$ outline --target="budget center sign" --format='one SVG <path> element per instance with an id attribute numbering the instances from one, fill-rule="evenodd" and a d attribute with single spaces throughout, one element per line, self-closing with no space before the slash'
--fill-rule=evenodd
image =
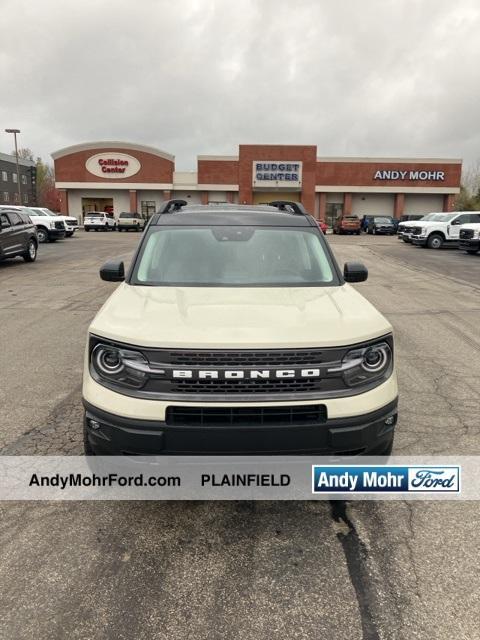
<path id="1" fill-rule="evenodd" d="M 252 186 L 258 188 L 280 188 L 282 187 L 290 189 L 301 189 L 302 173 L 302 161 L 293 161 L 280 160 L 278 161 L 253 161 L 252 174 Z"/>

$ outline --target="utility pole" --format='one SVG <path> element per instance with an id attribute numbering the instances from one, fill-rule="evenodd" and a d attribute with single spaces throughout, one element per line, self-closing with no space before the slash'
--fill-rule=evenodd
<path id="1" fill-rule="evenodd" d="M 16 161 L 17 173 L 17 180 L 18 194 L 19 200 L 18 204 L 22 206 L 21 189 L 21 178 L 19 168 L 18 148 L 17 145 L 17 133 L 21 133 L 19 129 L 7 128 L 9 129 L 5 129 L 5 132 L 14 134 L 15 148 Z"/>

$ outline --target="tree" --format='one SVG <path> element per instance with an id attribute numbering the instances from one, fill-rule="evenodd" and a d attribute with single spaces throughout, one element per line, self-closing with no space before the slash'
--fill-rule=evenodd
<path id="1" fill-rule="evenodd" d="M 60 208 L 60 203 L 58 190 L 55 187 L 55 180 L 53 167 L 43 162 L 39 156 L 36 163 L 37 172 L 36 175 L 36 193 L 38 206 L 49 208 L 53 211 L 58 211 Z"/>
<path id="2" fill-rule="evenodd" d="M 26 160 L 34 161 L 34 156 L 32 151 L 28 148 L 21 148 L 19 149 L 18 150 L 18 155 L 19 159 Z M 10 154 L 15 157 L 15 151 L 14 151 Z"/>
<path id="3" fill-rule="evenodd" d="M 460 188 L 460 192 L 456 198 L 456 210 L 472 211 L 476 211 L 480 210 L 480 160 L 477 161 L 464 167 L 462 173 L 462 183 Z"/>

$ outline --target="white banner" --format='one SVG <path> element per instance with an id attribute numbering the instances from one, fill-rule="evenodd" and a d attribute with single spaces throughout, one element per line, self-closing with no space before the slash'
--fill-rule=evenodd
<path id="1" fill-rule="evenodd" d="M 336 500 L 399 500 L 480 500 L 480 457 L 404 457 L 351 457 L 337 458 L 302 456 L 183 456 L 147 457 L 125 456 L 120 457 L 42 456 L 1 456 L 0 461 L 0 500 Z"/>

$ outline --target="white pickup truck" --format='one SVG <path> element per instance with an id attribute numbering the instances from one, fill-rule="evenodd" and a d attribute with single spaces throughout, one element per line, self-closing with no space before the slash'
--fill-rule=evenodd
<path id="1" fill-rule="evenodd" d="M 453 212 L 449 213 L 439 213 L 430 219 L 418 221 L 410 226 L 412 244 L 419 246 L 424 246 L 434 249 L 440 249 L 443 245 L 458 246 L 460 233 L 460 227 L 465 224 L 476 223 L 480 223 L 480 212 Z"/>
<path id="2" fill-rule="evenodd" d="M 65 238 L 66 234 L 66 227 L 62 218 L 51 213 L 50 215 L 44 212 L 40 212 L 28 207 L 20 206 L 9 206 L 1 206 L 0 209 L 5 208 L 12 210 L 18 210 L 28 215 L 35 226 L 37 230 L 38 240 L 41 243 L 53 242 L 61 238 Z"/>
<path id="3" fill-rule="evenodd" d="M 474 255 L 480 251 L 480 223 L 472 223 L 463 225 L 460 230 L 459 248 L 469 254 Z"/>
<path id="4" fill-rule="evenodd" d="M 73 236 L 74 232 L 79 229 L 79 226 L 77 218 L 70 216 L 57 215 L 47 208 L 35 207 L 28 207 L 37 214 L 43 216 L 55 216 L 56 220 L 61 220 L 64 222 L 66 230 L 66 237 L 70 237 Z"/>

